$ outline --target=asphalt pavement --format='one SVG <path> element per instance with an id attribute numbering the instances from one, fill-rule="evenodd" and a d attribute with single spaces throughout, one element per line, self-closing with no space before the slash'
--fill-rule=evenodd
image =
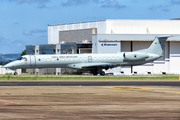
<path id="1" fill-rule="evenodd" d="M 180 81 L 0 81 L 0 86 L 180 86 Z"/>

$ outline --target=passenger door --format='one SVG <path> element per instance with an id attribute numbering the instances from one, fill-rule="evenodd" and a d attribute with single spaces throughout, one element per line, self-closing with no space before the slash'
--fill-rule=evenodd
<path id="1" fill-rule="evenodd" d="M 36 64 L 36 60 L 34 55 L 30 55 L 30 66 L 35 66 Z"/>

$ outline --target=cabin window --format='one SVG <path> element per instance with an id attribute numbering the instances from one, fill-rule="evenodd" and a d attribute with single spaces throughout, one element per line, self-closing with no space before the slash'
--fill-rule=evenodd
<path id="1" fill-rule="evenodd" d="M 38 60 L 41 61 L 41 59 Z"/>
<path id="2" fill-rule="evenodd" d="M 57 62 L 59 59 L 60 58 L 57 58 Z"/>

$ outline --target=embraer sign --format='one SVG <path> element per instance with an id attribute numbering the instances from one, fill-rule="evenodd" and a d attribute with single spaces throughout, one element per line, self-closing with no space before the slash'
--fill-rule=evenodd
<path id="1" fill-rule="evenodd" d="M 107 46 L 117 46 L 117 44 L 112 44 L 103 43 L 100 45 L 104 47 Z"/>

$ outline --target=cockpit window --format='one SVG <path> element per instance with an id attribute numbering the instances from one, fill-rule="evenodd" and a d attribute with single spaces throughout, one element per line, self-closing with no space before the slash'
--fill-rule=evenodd
<path id="1" fill-rule="evenodd" d="M 23 58 L 24 57 L 21 57 L 17 58 L 17 60 L 22 60 Z"/>
<path id="2" fill-rule="evenodd" d="M 27 58 L 25 57 L 20 57 L 16 60 L 20 60 L 27 61 Z"/>
<path id="3" fill-rule="evenodd" d="M 25 58 L 24 58 L 26 62 L 27 60 L 26 56 Z"/>
<path id="4" fill-rule="evenodd" d="M 25 57 L 23 57 L 22 60 L 27 61 L 27 58 Z"/>

